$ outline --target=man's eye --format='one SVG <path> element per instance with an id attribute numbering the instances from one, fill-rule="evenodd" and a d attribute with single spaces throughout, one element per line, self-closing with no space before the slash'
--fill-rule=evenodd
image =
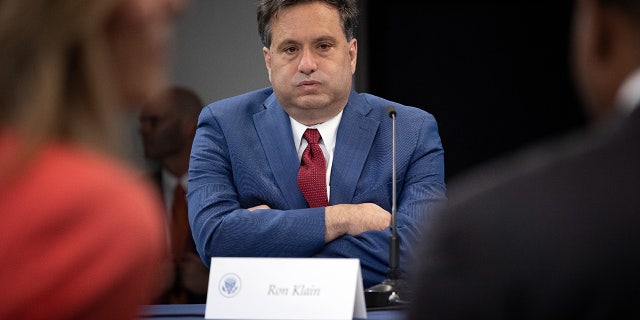
<path id="1" fill-rule="evenodd" d="M 320 49 L 325 50 L 331 48 L 331 45 L 326 43 L 322 44 L 320 44 L 319 47 Z"/>
<path id="2" fill-rule="evenodd" d="M 298 50 L 294 47 L 288 47 L 283 50 L 286 53 L 294 53 Z"/>

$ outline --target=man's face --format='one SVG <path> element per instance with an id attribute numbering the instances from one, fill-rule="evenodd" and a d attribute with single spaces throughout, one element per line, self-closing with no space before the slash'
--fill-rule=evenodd
<path id="1" fill-rule="evenodd" d="M 140 132 L 143 143 L 145 156 L 149 159 L 160 161 L 170 156 L 177 154 L 182 149 L 182 143 L 181 120 L 176 112 L 165 99 L 159 99 L 148 104 L 143 107 L 139 118 L 140 124 Z"/>
<path id="2" fill-rule="evenodd" d="M 287 113 L 295 119 L 308 125 L 325 121 L 339 113 L 346 104 L 351 88 L 352 77 L 356 67 L 357 43 L 355 39 L 347 41 L 343 31 L 338 11 L 332 7 L 318 2 L 295 5 L 283 10 L 271 20 L 272 40 L 271 47 L 263 50 L 270 81 L 274 89 L 276 97 Z"/>

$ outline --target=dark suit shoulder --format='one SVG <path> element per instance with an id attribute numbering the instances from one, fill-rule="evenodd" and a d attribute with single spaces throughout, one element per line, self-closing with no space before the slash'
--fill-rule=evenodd
<path id="1" fill-rule="evenodd" d="M 462 176 L 457 177 L 449 183 L 449 205 L 452 211 L 477 215 L 481 221 L 488 214 L 497 219 L 518 216 L 522 220 L 560 217 L 581 219 L 589 215 L 604 215 L 623 206 L 640 208 L 640 201 L 636 190 L 640 190 L 640 149 L 636 147 L 639 137 L 638 130 L 627 124 L 611 130 L 605 131 L 582 131 L 557 139 L 545 142 L 515 154 L 479 167 Z M 621 215 L 626 214 L 618 210 Z"/>

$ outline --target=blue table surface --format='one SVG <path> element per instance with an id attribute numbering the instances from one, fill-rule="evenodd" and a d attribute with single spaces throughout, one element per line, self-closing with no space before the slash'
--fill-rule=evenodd
<path id="1" fill-rule="evenodd" d="M 140 319 L 179 319 L 183 320 L 188 319 L 204 319 L 205 309 L 205 304 L 167 304 L 165 305 L 148 305 L 143 307 L 141 311 Z M 367 320 L 402 320 L 404 317 L 404 310 L 367 310 Z"/>

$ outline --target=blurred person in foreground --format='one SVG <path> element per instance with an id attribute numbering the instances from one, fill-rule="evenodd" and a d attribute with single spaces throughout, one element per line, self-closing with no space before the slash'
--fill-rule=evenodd
<path id="1" fill-rule="evenodd" d="M 424 242 L 425 250 L 421 256 L 422 264 L 415 279 L 417 293 L 408 319 L 636 319 L 640 317 L 640 190 L 640 39 L 640 0 L 579 0 L 575 2 L 572 39 L 574 69 L 578 87 L 596 123 L 586 131 L 533 149 L 491 165 L 450 183 L 449 207 L 432 226 Z"/>
<path id="2" fill-rule="evenodd" d="M 0 261 L 0 319 L 125 319 L 135 317 L 139 305 L 146 303 L 156 294 L 160 263 L 168 253 L 161 204 L 150 185 L 145 183 L 124 161 L 118 151 L 119 139 L 117 126 L 128 105 L 140 105 L 166 84 L 169 47 L 175 15 L 185 6 L 182 0 L 0 0 Z"/>
<path id="3" fill-rule="evenodd" d="M 445 198 L 444 155 L 435 118 L 423 110 L 352 90 L 352 77 L 356 68 L 358 45 L 354 35 L 357 22 L 357 3 L 353 0 L 295 1 L 259 0 L 257 18 L 267 72 L 272 86 L 213 103 L 205 108 L 200 117 L 192 151 L 189 172 L 189 215 L 196 245 L 206 264 L 215 256 L 356 258 L 360 260 L 364 285 L 368 287 L 385 280 L 388 271 L 392 189 L 392 124 L 387 107 L 392 105 L 397 113 L 398 150 L 397 155 L 397 216 L 402 276 L 410 263 L 415 243 L 429 216 Z"/>
<path id="4" fill-rule="evenodd" d="M 198 256 L 188 222 L 186 195 L 189 158 L 198 118 L 203 105 L 200 98 L 193 90 L 178 85 L 167 88 L 143 106 L 139 117 L 140 125 L 139 129 L 143 144 L 145 157 L 153 162 L 154 167 L 148 175 L 157 186 L 165 205 L 171 248 L 171 254 L 164 289 L 155 303 L 206 303 L 209 271 Z"/>

